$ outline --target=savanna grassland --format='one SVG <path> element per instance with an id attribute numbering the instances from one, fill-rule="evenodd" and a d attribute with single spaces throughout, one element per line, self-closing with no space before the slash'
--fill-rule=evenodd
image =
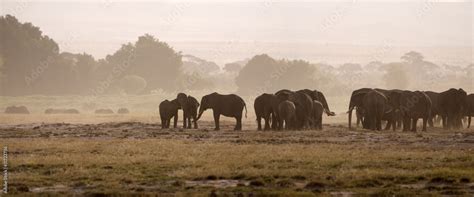
<path id="1" fill-rule="evenodd" d="M 427 132 L 373 131 L 358 129 L 351 131 L 347 129 L 346 116 L 342 114 L 330 118 L 326 117 L 323 131 L 255 131 L 256 127 L 253 116 L 244 120 L 243 131 L 231 131 L 235 122 L 231 119 L 223 119 L 221 131 L 212 131 L 213 123 L 208 115 L 201 121 L 199 130 L 166 129 L 162 131 L 158 122 L 145 116 L 126 115 L 121 117 L 117 115 L 1 115 L 0 144 L 9 148 L 9 194 L 97 195 L 104 194 L 157 194 L 161 196 L 206 196 L 210 195 L 225 196 L 306 196 L 321 195 L 332 196 L 363 195 L 386 196 L 453 195 L 470 196 L 474 194 L 474 130 L 446 131 L 439 128 L 432 129 Z M 91 120 L 85 124 L 68 120 Z"/>

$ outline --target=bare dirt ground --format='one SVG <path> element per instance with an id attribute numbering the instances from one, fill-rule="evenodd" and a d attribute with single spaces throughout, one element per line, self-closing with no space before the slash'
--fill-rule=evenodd
<path id="1" fill-rule="evenodd" d="M 2 115 L 0 130 L 0 145 L 8 147 L 9 194 L 23 194 L 112 195 L 121 193 L 138 194 L 153 194 L 158 193 L 162 196 L 216 196 L 310 196 L 314 195 L 341 196 L 365 195 L 386 196 L 398 195 L 403 196 L 470 196 L 474 195 L 474 130 L 445 131 L 440 128 L 432 128 L 428 132 L 372 131 L 358 129 L 348 131 L 345 116 L 326 117 L 323 131 L 306 130 L 302 131 L 257 131 L 252 116 L 244 120 L 243 131 L 231 131 L 235 124 L 231 118 L 221 122 L 221 131 L 213 131 L 213 123 L 207 116 L 200 124 L 200 129 L 161 129 L 155 118 L 136 116 L 50 116 L 46 117 Z"/>

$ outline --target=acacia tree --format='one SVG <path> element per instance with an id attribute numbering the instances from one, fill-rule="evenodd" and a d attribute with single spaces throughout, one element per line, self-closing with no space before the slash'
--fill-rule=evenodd
<path id="1" fill-rule="evenodd" d="M 137 41 L 133 44 L 130 43 L 122 46 L 119 50 L 112 55 L 106 56 L 107 65 L 109 72 L 107 73 L 115 73 L 115 75 L 110 77 L 116 79 L 120 79 L 126 74 L 139 76 L 146 80 L 147 84 L 145 91 L 160 88 L 166 91 L 172 91 L 177 89 L 177 83 L 176 79 L 182 74 L 181 68 L 182 64 L 181 54 L 175 51 L 165 43 L 161 42 L 157 39 L 150 35 L 147 34 L 139 37 Z M 115 70 L 119 70 L 121 72 L 112 72 Z"/>
<path id="2" fill-rule="evenodd" d="M 404 54 L 401 58 L 404 61 L 411 64 L 418 63 L 422 62 L 424 58 L 422 54 L 418 52 L 414 51 L 410 51 L 410 52 Z"/>

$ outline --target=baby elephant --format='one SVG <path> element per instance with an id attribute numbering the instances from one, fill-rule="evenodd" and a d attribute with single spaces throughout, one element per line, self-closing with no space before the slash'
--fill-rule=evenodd
<path id="1" fill-rule="evenodd" d="M 285 123 L 284 126 L 285 130 L 292 129 L 294 128 L 296 121 L 296 107 L 294 103 L 290 101 L 286 100 L 282 102 L 281 102 L 278 107 L 279 115 L 279 128 L 277 129 L 281 130 L 283 127 L 283 123 Z"/>
<path id="2" fill-rule="evenodd" d="M 322 115 L 324 111 L 324 108 L 322 103 L 318 101 L 314 100 L 313 103 L 313 108 L 314 124 L 314 128 L 318 130 L 322 130 Z"/>
<path id="3" fill-rule="evenodd" d="M 159 107 L 159 111 L 161 119 L 161 122 L 162 128 L 169 128 L 171 119 L 172 118 L 174 117 L 174 128 L 177 128 L 178 113 L 178 109 L 180 109 L 180 106 L 177 100 L 178 99 L 171 100 L 173 101 L 166 100 L 160 103 Z"/>

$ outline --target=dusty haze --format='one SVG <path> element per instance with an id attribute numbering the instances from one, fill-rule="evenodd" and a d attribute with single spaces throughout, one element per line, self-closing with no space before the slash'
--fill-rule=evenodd
<path id="1" fill-rule="evenodd" d="M 246 98 L 249 107 L 253 102 L 254 97 L 264 92 L 272 93 L 282 88 L 297 89 L 307 88 L 321 90 L 329 97 L 328 102 L 338 112 L 343 113 L 347 107 L 348 96 L 355 88 L 370 87 L 441 91 L 451 87 L 458 87 L 473 93 L 473 33 L 472 2 L 404 1 L 297 1 L 142 1 L 138 2 L 105 0 L 101 1 L 21 1 L 3 0 L 0 10 L 2 16 L 13 16 L 16 25 L 30 23 L 40 31 L 42 37 L 52 39 L 39 44 L 49 52 L 34 51 L 24 52 L 17 43 L 5 43 L 8 34 L 22 36 L 12 29 L 6 28 L 2 40 L 5 44 L 0 61 L 4 68 L 1 80 L 1 110 L 11 105 L 27 105 L 33 113 L 41 113 L 49 107 L 75 108 L 84 113 L 92 113 L 94 109 L 129 107 L 132 112 L 155 113 L 158 104 L 161 100 L 174 98 L 178 92 L 190 93 L 198 98 L 211 92 L 236 93 Z M 138 58 L 130 62 L 130 66 L 117 74 L 112 71 L 126 62 L 129 50 L 136 50 Z M 165 52 L 148 46 L 164 46 Z M 57 51 L 47 47 L 57 45 Z M 10 96 L 27 96 L 20 99 Z M 18 40 L 29 40 L 23 37 Z M 33 47 L 25 46 L 25 50 Z"/>

